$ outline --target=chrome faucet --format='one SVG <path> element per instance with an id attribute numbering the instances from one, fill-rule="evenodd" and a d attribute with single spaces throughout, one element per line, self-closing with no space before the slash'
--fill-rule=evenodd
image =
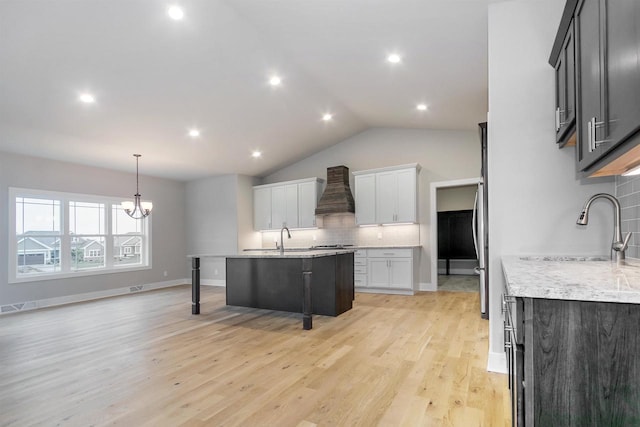
<path id="1" fill-rule="evenodd" d="M 283 233 L 286 229 L 289 240 L 291 237 L 290 232 L 289 230 L 283 222 L 283 227 L 281 228 L 280 235 L 280 254 L 284 254 L 284 250 Z"/>
<path id="2" fill-rule="evenodd" d="M 615 260 L 618 265 L 622 264 L 625 257 L 625 251 L 627 248 L 632 232 L 627 233 L 623 241 L 621 230 L 621 208 L 617 199 L 612 195 L 604 193 L 598 193 L 589 198 L 585 204 L 581 213 L 576 223 L 579 225 L 588 225 L 588 215 L 591 204 L 593 201 L 599 198 L 603 198 L 608 200 L 614 205 L 614 233 L 612 245 L 612 250 L 615 254 Z"/>

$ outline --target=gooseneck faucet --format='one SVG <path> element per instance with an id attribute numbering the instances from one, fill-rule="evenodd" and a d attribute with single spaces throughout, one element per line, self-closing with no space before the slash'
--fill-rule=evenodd
<path id="1" fill-rule="evenodd" d="M 291 235 L 289 230 L 284 223 L 282 229 L 281 227 L 280 236 L 280 254 L 284 254 L 284 250 L 283 233 L 286 229 L 289 240 L 291 237 Z"/>
<path id="2" fill-rule="evenodd" d="M 585 204 L 581 213 L 576 223 L 583 226 L 588 224 L 588 215 L 590 207 L 593 201 L 597 199 L 602 198 L 609 200 L 613 204 L 614 210 L 614 233 L 612 245 L 612 250 L 615 254 L 615 259 L 618 264 L 622 264 L 625 257 L 625 251 L 627 248 L 631 236 L 631 232 L 627 233 L 623 241 L 621 230 L 621 208 L 617 199 L 612 195 L 605 193 L 598 193 L 589 198 Z"/>

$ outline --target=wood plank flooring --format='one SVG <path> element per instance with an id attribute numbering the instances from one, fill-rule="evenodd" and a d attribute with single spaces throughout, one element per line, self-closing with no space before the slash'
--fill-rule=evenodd
<path id="1" fill-rule="evenodd" d="M 457 292 L 420 293 L 414 297 L 358 293 L 352 310 L 336 318 L 314 315 L 314 330 L 304 331 L 301 327 L 301 315 L 225 306 L 223 288 L 203 287 L 201 316 L 190 315 L 190 286 L 178 287 L 0 317 L 0 426 L 58 425 L 79 426 L 377 426 L 510 426 L 507 381 L 504 375 L 487 373 L 488 323 L 478 316 L 478 294 Z"/>

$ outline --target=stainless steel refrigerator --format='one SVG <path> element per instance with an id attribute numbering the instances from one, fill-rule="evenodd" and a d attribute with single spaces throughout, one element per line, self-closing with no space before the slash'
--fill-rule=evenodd
<path id="1" fill-rule="evenodd" d="M 482 179 L 478 184 L 475 200 L 472 221 L 473 235 L 474 245 L 478 262 L 475 272 L 479 275 L 480 308 L 481 316 L 487 320 L 489 316 L 488 301 L 489 294 L 488 257 L 488 199 L 487 142 L 487 123 L 479 123 L 482 152 L 481 175 Z"/>

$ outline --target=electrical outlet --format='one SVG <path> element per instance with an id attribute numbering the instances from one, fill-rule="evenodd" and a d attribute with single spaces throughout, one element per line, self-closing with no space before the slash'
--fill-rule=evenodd
<path id="1" fill-rule="evenodd" d="M 377 234 L 377 238 L 380 239 L 382 239 L 382 232 L 378 232 Z"/>
<path id="2" fill-rule="evenodd" d="M 168 272 L 166 271 L 163 272 L 164 277 L 167 277 L 168 276 Z"/>
<path id="3" fill-rule="evenodd" d="M 218 276 L 216 275 L 220 274 L 218 273 L 218 269 L 215 269 L 214 271 L 214 275 Z"/>

